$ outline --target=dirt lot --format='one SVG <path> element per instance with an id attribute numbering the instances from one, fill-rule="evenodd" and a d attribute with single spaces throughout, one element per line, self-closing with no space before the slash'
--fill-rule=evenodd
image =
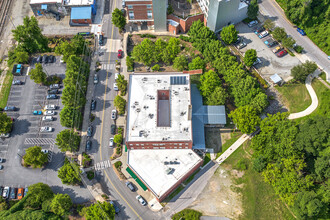
<path id="1" fill-rule="evenodd" d="M 199 196 L 189 208 L 191 208 L 200 211 L 207 216 L 216 216 L 227 217 L 233 219 L 237 219 L 243 212 L 241 195 L 233 190 L 231 186 L 234 184 L 232 178 L 237 178 L 242 176 L 244 172 L 240 172 L 231 169 L 228 165 L 223 165 L 218 168 L 213 177 L 212 177 L 207 185 Z"/>

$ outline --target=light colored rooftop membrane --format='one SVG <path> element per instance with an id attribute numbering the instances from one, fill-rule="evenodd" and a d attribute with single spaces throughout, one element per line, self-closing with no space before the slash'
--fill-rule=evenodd
<path id="1" fill-rule="evenodd" d="M 165 150 L 163 149 L 157 150 L 130 150 L 128 153 L 128 163 L 133 171 L 137 174 L 139 178 L 145 182 L 148 188 L 152 190 L 154 194 L 160 197 L 165 193 L 192 169 L 198 165 L 202 160 L 193 150 L 187 149 L 173 149 Z"/>
<path id="2" fill-rule="evenodd" d="M 192 125 L 191 120 L 188 120 L 188 109 L 191 104 L 190 91 L 189 74 L 170 74 L 152 74 L 130 75 L 129 90 L 129 96 L 127 126 L 127 141 L 187 141 L 192 140 Z M 158 112 L 167 113 L 168 109 L 165 103 L 161 103 L 159 109 L 157 101 L 158 90 L 169 90 L 169 122 L 170 126 L 161 127 L 157 125 Z M 171 83 L 171 77 L 179 77 L 184 78 L 185 84 L 175 84 L 181 82 L 175 82 Z M 165 125 L 168 118 L 161 115 L 159 115 L 159 120 L 163 120 Z"/>

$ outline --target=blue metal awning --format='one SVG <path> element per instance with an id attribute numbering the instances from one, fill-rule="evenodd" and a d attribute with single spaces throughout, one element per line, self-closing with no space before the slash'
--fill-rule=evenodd
<path id="1" fill-rule="evenodd" d="M 71 20 L 74 19 L 91 19 L 92 15 L 92 7 L 90 6 L 86 6 L 88 7 L 72 7 L 71 10 Z"/>

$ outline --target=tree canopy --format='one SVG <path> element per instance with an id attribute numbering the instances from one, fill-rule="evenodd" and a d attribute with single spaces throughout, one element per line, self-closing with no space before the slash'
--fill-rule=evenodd
<path id="1" fill-rule="evenodd" d="M 244 55 L 244 63 L 247 65 L 245 66 L 251 67 L 253 64 L 257 59 L 257 53 L 255 49 L 250 49 L 246 51 Z"/>
<path id="2" fill-rule="evenodd" d="M 47 200 L 53 198 L 54 194 L 50 187 L 46 184 L 40 182 L 29 186 L 28 189 L 28 195 L 29 195 L 25 203 L 24 202 L 24 206 L 30 208 L 37 209 L 41 208 L 42 203 Z"/>
<path id="3" fill-rule="evenodd" d="M 186 57 L 184 56 L 186 55 L 180 55 L 178 56 L 174 59 L 173 64 L 174 69 L 179 70 L 177 71 L 182 71 L 187 69 L 188 65 L 188 61 Z"/>
<path id="4" fill-rule="evenodd" d="M 201 60 L 201 57 L 197 56 L 196 58 L 192 59 L 192 61 L 188 64 L 189 70 L 193 70 L 202 69 L 204 72 L 205 68 L 205 62 L 202 58 Z"/>
<path id="5" fill-rule="evenodd" d="M 69 195 L 67 194 L 56 194 L 52 200 L 50 206 L 51 207 L 51 211 L 60 216 L 64 216 L 68 214 L 73 204 L 71 199 Z"/>
<path id="6" fill-rule="evenodd" d="M 26 149 L 26 153 L 23 157 L 25 166 L 26 165 L 29 165 L 33 167 L 34 168 L 39 168 L 43 167 L 46 162 L 48 162 L 48 159 L 47 154 L 46 154 L 41 151 L 43 149 L 39 146 L 34 146 L 32 147 L 28 147 L 30 148 Z"/>
<path id="7" fill-rule="evenodd" d="M 238 79 L 238 80 L 234 82 L 231 91 L 231 93 L 234 98 L 235 105 L 238 107 L 244 106 L 250 104 L 255 97 L 262 91 L 257 81 L 254 77 L 250 76 L 246 76 L 245 78 Z"/>
<path id="8" fill-rule="evenodd" d="M 126 18 L 124 16 L 123 12 L 117 8 L 115 8 L 115 9 L 112 13 L 112 23 L 117 27 L 122 30 L 122 28 L 123 30 L 126 24 Z"/>
<path id="9" fill-rule="evenodd" d="M 309 61 L 304 62 L 306 63 L 300 64 L 299 64 L 295 66 L 291 69 L 291 75 L 294 79 L 296 81 L 302 83 L 304 83 L 308 75 L 314 72 L 317 68 L 317 64 L 315 62 Z"/>
<path id="10" fill-rule="evenodd" d="M 219 77 L 214 71 L 210 70 L 209 71 L 204 73 L 200 78 L 201 84 L 199 88 L 201 92 L 203 97 L 206 98 L 210 96 L 214 91 L 215 89 L 221 85 L 221 82 Z"/>
<path id="11" fill-rule="evenodd" d="M 249 134 L 255 131 L 257 126 L 259 125 L 261 120 L 257 113 L 256 109 L 249 105 L 247 105 L 238 108 L 231 112 L 228 116 L 232 118 L 233 122 L 237 125 L 238 129 L 245 133 Z"/>
<path id="12" fill-rule="evenodd" d="M 223 27 L 223 28 L 220 34 L 221 35 L 221 39 L 227 44 L 231 44 L 237 41 L 238 31 L 236 29 L 234 25 L 228 25 L 230 26 Z"/>
<path id="13" fill-rule="evenodd" d="M 35 69 L 31 69 L 30 73 L 30 77 L 35 83 L 40 84 L 44 84 L 46 82 L 47 76 L 45 72 L 43 72 L 43 69 L 41 64 L 36 64 L 35 67 Z"/>
<path id="14" fill-rule="evenodd" d="M 102 202 L 104 203 L 98 202 L 94 204 L 87 208 L 85 215 L 86 219 L 89 220 L 99 220 L 108 219 L 113 220 L 115 215 L 115 211 L 113 205 L 112 205 L 108 202 Z"/>
<path id="15" fill-rule="evenodd" d="M 82 122 L 82 117 L 83 117 L 81 112 L 80 109 L 75 108 L 70 106 L 64 106 L 60 113 L 60 122 L 62 126 L 70 128 L 77 128 L 79 129 Z"/>
<path id="16" fill-rule="evenodd" d="M 65 159 L 64 165 L 58 170 L 58 176 L 61 180 L 63 184 L 74 185 L 78 184 L 81 182 L 80 173 L 79 165 L 73 162 L 71 163 L 67 160 L 69 159 Z"/>
<path id="17" fill-rule="evenodd" d="M 247 14 L 248 18 L 252 19 L 256 19 L 258 15 L 259 11 L 258 1 L 256 0 L 252 0 L 248 6 Z"/>
<path id="18" fill-rule="evenodd" d="M 57 137 L 56 138 L 56 144 L 61 151 L 62 152 L 69 151 L 73 152 L 78 150 L 81 138 L 78 134 L 79 133 L 72 131 L 74 130 L 66 129 L 58 133 Z"/>
<path id="19" fill-rule="evenodd" d="M 119 90 L 121 93 L 121 95 L 125 95 L 126 94 L 127 84 L 128 84 L 127 79 L 126 81 L 124 75 L 120 74 L 119 74 L 117 79 L 116 80 L 117 85 Z"/>
<path id="20" fill-rule="evenodd" d="M 114 100 L 114 105 L 118 110 L 120 115 L 124 114 L 125 113 L 126 101 L 125 99 L 118 95 L 117 95 Z"/>
<path id="21" fill-rule="evenodd" d="M 0 134 L 4 133 L 2 134 L 8 133 L 12 130 L 13 120 L 12 122 L 11 117 L 7 116 L 8 115 L 4 112 L 0 112 Z"/>
<path id="22" fill-rule="evenodd" d="M 287 34 L 284 29 L 285 28 L 277 27 L 273 30 L 272 34 L 274 39 L 280 42 L 281 42 L 285 39 L 287 38 Z"/>
<path id="23" fill-rule="evenodd" d="M 209 28 L 204 25 L 204 23 L 199 20 L 193 22 L 189 30 L 188 35 L 194 39 L 216 39 L 216 37 L 214 33 Z"/>
<path id="24" fill-rule="evenodd" d="M 206 104 L 209 105 L 224 105 L 227 98 L 228 98 L 228 94 L 227 94 L 225 89 L 219 86 L 217 87 L 216 87 L 209 97 L 206 98 Z"/>

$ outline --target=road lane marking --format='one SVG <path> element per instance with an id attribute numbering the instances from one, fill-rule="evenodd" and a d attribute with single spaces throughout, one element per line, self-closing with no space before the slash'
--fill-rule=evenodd
<path id="1" fill-rule="evenodd" d="M 106 95 L 107 87 L 108 83 L 109 71 L 107 70 L 106 80 L 105 85 L 106 85 L 105 88 L 103 101 L 103 105 L 102 120 L 101 125 L 100 144 L 100 157 L 101 161 L 103 160 L 102 153 L 102 139 L 103 135 L 104 117 L 105 113 Z M 141 216 L 136 212 L 133 208 L 121 194 L 115 186 L 109 177 L 106 171 L 104 172 L 108 180 L 117 193 L 122 199 L 136 215 L 138 218 L 142 220 Z M 112 26 L 111 35 L 109 47 L 109 55 L 108 62 L 110 63 L 111 52 L 111 48 L 113 40 L 114 26 L 113 24 Z M 115 0 L 114 7 L 115 9 L 116 7 L 116 2 Z"/>

